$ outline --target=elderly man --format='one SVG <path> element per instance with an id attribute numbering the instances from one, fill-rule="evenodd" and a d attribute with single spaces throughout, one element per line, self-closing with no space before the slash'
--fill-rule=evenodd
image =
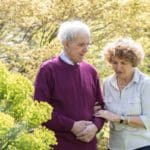
<path id="1" fill-rule="evenodd" d="M 45 101 L 52 105 L 54 109 L 52 116 L 52 120 L 50 120 L 44 125 L 48 128 L 55 131 L 58 142 L 58 145 L 53 149 L 58 150 L 96 150 L 96 134 L 102 127 L 104 123 L 104 119 L 93 117 L 94 111 L 94 106 L 97 101 L 103 108 L 103 101 L 100 88 L 99 81 L 97 73 L 93 67 L 89 64 L 82 60 L 88 49 L 90 38 L 90 33 L 89 29 L 87 25 L 80 21 L 68 21 L 61 24 L 58 33 L 58 37 L 63 47 L 63 52 L 59 56 L 45 62 L 41 66 L 37 75 L 35 83 L 35 90 L 34 99 L 41 101 Z"/>

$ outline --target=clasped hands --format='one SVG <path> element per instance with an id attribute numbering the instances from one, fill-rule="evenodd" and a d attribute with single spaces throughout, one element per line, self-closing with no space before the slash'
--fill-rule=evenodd
<path id="1" fill-rule="evenodd" d="M 95 124 L 91 121 L 88 121 L 82 120 L 80 121 L 75 121 L 75 122 L 71 130 L 71 132 L 75 135 L 78 140 L 85 142 L 87 142 L 87 143 L 91 141 L 95 136 L 98 130 L 98 129 Z M 101 106 L 97 105 L 95 105 L 94 110 L 94 116 L 97 117 L 101 117 L 109 121 L 114 121 L 112 122 L 117 121 L 117 123 L 120 119 L 118 115 L 111 112 L 107 110 L 103 110 L 102 111 Z"/>
<path id="2" fill-rule="evenodd" d="M 77 139 L 83 142 L 87 142 L 87 143 L 91 141 L 95 136 L 97 131 L 98 131 L 98 129 L 95 124 L 91 121 L 86 121 L 83 120 L 79 121 L 75 121 L 73 126 L 71 130 L 74 135 L 75 135 Z"/>

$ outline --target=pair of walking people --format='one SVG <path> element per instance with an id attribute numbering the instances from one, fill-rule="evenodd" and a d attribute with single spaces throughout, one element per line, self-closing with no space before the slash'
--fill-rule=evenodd
<path id="1" fill-rule="evenodd" d="M 58 143 L 58 145 L 54 147 L 54 150 L 96 150 L 97 146 L 96 133 L 100 131 L 105 121 L 106 120 L 110 121 L 110 131 L 109 148 L 112 150 L 132 150 L 150 145 L 150 99 L 149 101 L 150 94 L 149 90 L 150 86 L 150 78 L 137 69 L 137 67 L 145 56 L 141 46 L 131 39 L 120 39 L 107 45 L 104 49 L 104 54 L 107 61 L 111 64 L 115 74 L 110 76 L 104 81 L 103 88 L 103 97 L 102 95 L 98 75 L 95 69 L 89 64 L 83 60 L 84 56 L 88 50 L 88 48 L 90 41 L 90 31 L 88 26 L 84 23 L 80 21 L 67 21 L 62 23 L 58 31 L 58 37 L 62 45 L 63 49 L 59 56 L 45 62 L 41 65 L 35 80 L 35 88 L 34 99 L 41 101 L 45 101 L 52 105 L 54 109 L 52 116 L 52 120 L 50 120 L 44 124 L 48 128 L 55 131 Z"/>

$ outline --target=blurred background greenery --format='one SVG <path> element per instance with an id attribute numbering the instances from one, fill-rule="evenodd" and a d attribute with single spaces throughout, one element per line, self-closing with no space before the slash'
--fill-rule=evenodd
<path id="1" fill-rule="evenodd" d="M 150 75 L 150 5 L 150 0 L 78 0 L 43 0 L 45 1 L 37 0 L 1 0 L 0 5 L 0 61 L 4 62 L 11 72 L 19 72 L 31 80 L 33 84 L 39 66 L 42 62 L 59 54 L 62 48 L 56 37 L 58 28 L 61 23 L 66 20 L 72 20 L 74 19 L 81 20 L 88 24 L 92 33 L 92 38 L 90 48 L 85 59 L 90 63 L 94 65 L 100 75 L 101 83 L 106 76 L 112 73 L 110 66 L 105 62 L 102 54 L 102 50 L 105 44 L 119 37 L 131 37 L 138 42 L 141 43 L 145 51 L 145 59 L 139 67 L 142 71 Z M 97 135 L 99 143 L 99 150 L 105 150 L 108 140 L 109 132 L 106 124 L 102 131 Z"/>

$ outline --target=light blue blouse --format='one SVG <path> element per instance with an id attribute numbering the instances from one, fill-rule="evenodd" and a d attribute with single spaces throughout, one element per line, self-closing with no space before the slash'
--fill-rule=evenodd
<path id="1" fill-rule="evenodd" d="M 110 122 L 110 138 L 109 143 L 110 149 L 115 150 L 131 150 L 148 145 L 150 145 L 150 78 L 141 72 L 136 68 L 135 67 L 134 74 L 132 81 L 120 92 L 120 90 L 118 89 L 116 77 L 115 75 L 109 76 L 104 82 L 104 100 L 106 108 L 107 109 L 119 115 L 130 116 L 140 116 L 146 128 L 145 129 L 130 127 L 127 125 L 116 123 L 114 123 Z"/>

